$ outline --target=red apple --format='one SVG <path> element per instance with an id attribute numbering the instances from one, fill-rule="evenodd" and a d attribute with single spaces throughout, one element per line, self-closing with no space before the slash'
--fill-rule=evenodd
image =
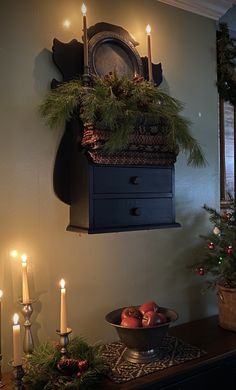
<path id="1" fill-rule="evenodd" d="M 153 301 L 149 301 L 151 302 L 147 302 L 143 304 L 139 307 L 139 310 L 142 314 L 143 316 L 146 312 L 150 311 L 154 311 L 155 313 L 158 309 L 158 305 Z"/>
<path id="2" fill-rule="evenodd" d="M 162 324 L 160 323 L 165 323 L 169 321 L 165 314 L 160 312 L 157 313 L 159 318 L 159 323 Z"/>
<path id="3" fill-rule="evenodd" d="M 124 327 L 134 328 L 141 327 L 142 327 L 142 323 L 141 319 L 140 319 L 133 317 L 129 317 L 122 319 L 122 320 L 120 325 Z"/>
<path id="4" fill-rule="evenodd" d="M 141 319 L 142 316 L 139 310 L 135 307 L 128 307 L 124 309 L 123 310 L 121 314 L 121 320 L 123 320 L 125 318 L 132 317 L 136 318 Z"/>
<path id="5" fill-rule="evenodd" d="M 149 327 L 156 326 L 160 324 L 165 323 L 167 320 L 164 314 L 152 311 L 149 311 L 145 313 L 142 320 L 142 326 L 145 327 Z"/>

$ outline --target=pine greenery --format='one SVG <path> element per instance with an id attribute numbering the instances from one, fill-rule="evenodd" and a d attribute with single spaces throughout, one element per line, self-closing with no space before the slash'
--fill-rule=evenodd
<path id="1" fill-rule="evenodd" d="M 221 213 L 217 212 L 216 210 L 205 205 L 204 208 L 209 215 L 209 219 L 213 226 L 213 231 L 207 236 L 199 236 L 205 240 L 205 250 L 204 257 L 198 262 L 191 266 L 198 274 L 210 277 L 208 281 L 208 286 L 213 288 L 219 285 L 231 288 L 236 288 L 236 215 L 235 204 L 232 202 L 227 212 Z"/>
<path id="2" fill-rule="evenodd" d="M 219 26 L 219 30 L 217 36 L 217 71 L 218 81 L 217 83 L 219 94 L 224 100 L 229 102 L 234 106 L 236 103 L 236 61 L 235 63 L 236 55 L 236 39 L 231 37 L 230 38 L 229 30 L 227 24 L 221 23 Z"/>
<path id="3" fill-rule="evenodd" d="M 27 380 L 29 380 L 29 388 L 33 390 L 53 390 L 57 389 L 64 390 L 85 390 L 95 388 L 99 381 L 106 371 L 99 353 L 99 347 L 89 346 L 82 338 L 76 337 L 71 339 L 68 348 L 69 357 L 77 362 L 82 360 L 88 362 L 88 368 L 78 377 L 76 373 L 68 375 L 58 369 L 58 363 L 61 357 L 60 352 L 60 346 L 47 342 L 41 344 L 35 348 L 32 354 L 27 359 L 25 367 Z"/>
<path id="4" fill-rule="evenodd" d="M 51 127 L 55 127 L 70 119 L 74 116 L 80 117 L 84 123 L 93 123 L 97 129 L 109 131 L 111 135 L 105 145 L 106 151 L 115 152 L 124 149 L 129 142 L 129 137 L 138 127 L 147 128 L 154 125 L 160 128 L 160 131 L 166 135 L 169 150 L 177 154 L 179 150 L 188 154 L 188 164 L 195 166 L 205 166 L 205 159 L 203 153 L 198 143 L 190 133 L 190 121 L 181 115 L 183 108 L 183 104 L 149 82 L 142 79 L 138 80 L 137 82 L 126 77 L 119 77 L 115 72 L 104 77 L 93 77 L 92 87 L 84 87 L 79 79 L 61 85 L 48 94 L 40 107 L 40 114 L 47 119 L 47 124 Z"/>

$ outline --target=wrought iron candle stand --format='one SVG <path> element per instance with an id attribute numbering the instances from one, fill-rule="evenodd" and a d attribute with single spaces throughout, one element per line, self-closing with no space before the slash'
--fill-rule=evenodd
<path id="1" fill-rule="evenodd" d="M 67 332 L 63 333 L 60 332 L 60 330 L 56 330 L 56 332 L 60 337 L 60 341 L 61 351 L 60 349 L 61 354 L 61 358 L 64 359 L 68 357 L 68 353 L 67 346 L 69 343 L 69 335 L 71 334 L 72 330 L 73 329 L 67 328 Z"/>
<path id="2" fill-rule="evenodd" d="M 33 308 L 32 304 L 35 302 L 31 300 L 30 299 L 29 303 L 23 303 L 21 300 L 20 302 L 22 306 L 22 312 L 25 320 L 24 324 L 25 330 L 23 342 L 23 349 L 26 356 L 28 356 L 32 354 L 34 348 L 34 344 L 31 330 L 31 326 L 32 324 L 30 320 L 31 316 L 33 312 Z"/>

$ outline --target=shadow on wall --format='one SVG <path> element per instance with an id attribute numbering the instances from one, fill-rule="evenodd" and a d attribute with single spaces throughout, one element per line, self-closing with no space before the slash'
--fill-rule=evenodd
<path id="1" fill-rule="evenodd" d="M 60 80 L 62 78 L 60 73 L 55 66 L 52 59 L 52 52 L 45 48 L 39 53 L 35 59 L 35 64 L 33 74 L 34 82 L 34 86 L 35 90 L 39 96 L 41 98 L 45 97 L 45 94 L 50 91 L 51 87 L 51 82 L 53 78 L 56 78 Z"/>

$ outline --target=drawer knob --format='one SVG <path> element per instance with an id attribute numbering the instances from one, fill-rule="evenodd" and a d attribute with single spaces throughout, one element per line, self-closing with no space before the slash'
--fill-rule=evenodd
<path id="1" fill-rule="evenodd" d="M 141 208 L 137 208 L 139 207 L 136 208 L 132 208 L 131 211 L 131 215 L 136 216 L 141 216 Z"/>
<path id="2" fill-rule="evenodd" d="M 137 185 L 140 183 L 140 178 L 137 176 L 133 176 L 133 178 L 132 176 L 130 180 L 132 184 Z"/>

